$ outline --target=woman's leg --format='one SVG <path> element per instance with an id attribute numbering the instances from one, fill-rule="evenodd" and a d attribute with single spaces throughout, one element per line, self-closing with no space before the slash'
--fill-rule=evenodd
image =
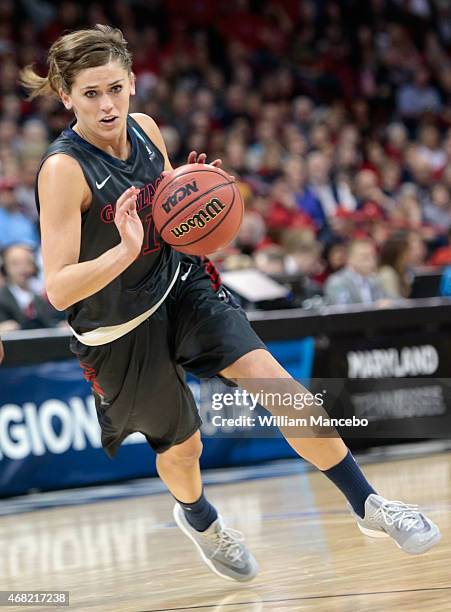
<path id="1" fill-rule="evenodd" d="M 215 508 L 208 501 L 203 492 L 199 462 L 202 449 L 199 431 L 185 441 L 157 455 L 157 468 L 159 475 L 177 501 L 174 511 L 174 518 L 179 527 L 196 545 L 204 561 L 211 570 L 222 577 L 241 582 L 252 580 L 258 572 L 258 565 L 255 559 L 247 549 L 239 532 L 228 530 Z"/>
<path id="2" fill-rule="evenodd" d="M 376 494 L 343 442 L 336 432 L 334 437 L 320 438 L 312 428 L 308 436 L 300 437 L 293 436 L 293 427 L 280 427 L 281 431 L 298 454 L 319 468 L 343 493 L 352 507 L 359 526 L 365 534 L 375 537 L 390 535 L 403 550 L 411 554 L 420 554 L 427 551 L 441 539 L 439 528 L 416 508 L 397 501 L 391 502 Z M 306 393 L 305 389 L 294 380 L 265 349 L 257 349 L 246 354 L 221 371 L 221 375 L 236 382 L 243 388 L 252 393 L 257 393 L 266 386 L 271 393 L 279 389 L 286 393 Z M 290 408 L 267 404 L 266 408 L 275 414 L 287 412 Z M 318 406 L 306 412 L 317 415 L 323 412 L 322 406 Z M 291 408 L 290 416 L 297 412 Z"/>
<path id="3" fill-rule="evenodd" d="M 199 431 L 185 441 L 179 444 L 173 446 L 165 452 L 157 454 L 156 467 L 160 477 L 174 497 L 179 501 L 188 503 L 197 501 L 200 497 L 202 493 L 202 485 L 199 461 L 202 451 L 202 445 Z"/>

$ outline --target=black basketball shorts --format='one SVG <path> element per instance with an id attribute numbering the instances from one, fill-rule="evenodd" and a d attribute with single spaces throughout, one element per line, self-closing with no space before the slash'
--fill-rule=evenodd
<path id="1" fill-rule="evenodd" d="M 211 378 L 245 354 L 253 350 L 266 347 L 252 329 L 242 309 L 237 305 L 228 291 L 220 285 L 220 279 L 214 266 L 204 258 L 182 256 L 179 276 L 166 300 L 151 317 L 126 335 L 108 344 L 92 347 L 84 345 L 74 337 L 71 342 L 71 350 L 78 358 L 93 391 L 101 433 L 102 446 L 109 456 L 113 457 L 124 438 L 134 432 L 142 432 L 155 452 L 162 452 L 186 440 L 200 428 L 201 421 L 194 399 L 185 380 L 185 370 L 200 378 Z"/>

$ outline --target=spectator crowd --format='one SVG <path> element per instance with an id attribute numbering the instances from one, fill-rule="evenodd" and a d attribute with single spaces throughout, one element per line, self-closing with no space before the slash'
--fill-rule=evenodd
<path id="1" fill-rule="evenodd" d="M 103 22 L 121 27 L 134 55 L 137 92 L 130 109 L 151 115 L 161 128 L 173 166 L 183 164 L 190 150 L 205 151 L 210 159 L 222 157 L 223 167 L 237 178 L 245 205 L 243 224 L 233 245 L 213 257 L 222 270 L 256 267 L 276 278 L 302 277 L 302 286 L 293 305 L 305 305 L 312 296 L 320 294 L 327 303 L 368 303 L 410 297 L 412 270 L 424 266 L 451 265 L 451 3 L 447 0 L 230 0 L 181 2 L 177 0 L 122 0 L 85 2 L 39 0 L 2 0 L 0 7 L 0 249 L 4 252 L 1 282 L 19 305 L 28 303 L 6 270 L 10 246 L 19 244 L 34 259 L 26 288 L 42 300 L 42 275 L 33 275 L 39 264 L 39 236 L 34 196 L 34 181 L 42 154 L 71 118 L 56 98 L 27 101 L 18 81 L 20 67 L 33 63 L 42 74 L 46 73 L 46 49 L 62 32 Z M 3 300 L 0 291 L 0 332 L 7 321 Z M 29 315 L 19 326 L 40 325 Z M 60 321 L 45 314 L 46 325 Z"/>

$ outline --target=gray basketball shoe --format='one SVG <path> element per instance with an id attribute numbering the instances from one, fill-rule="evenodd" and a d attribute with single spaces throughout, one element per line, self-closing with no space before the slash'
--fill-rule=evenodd
<path id="1" fill-rule="evenodd" d="M 258 574 L 258 565 L 254 557 L 247 549 L 244 543 L 244 538 L 241 532 L 225 527 L 222 517 L 218 514 L 218 517 L 206 531 L 200 532 L 194 529 L 188 522 L 180 505 L 176 504 L 173 511 L 174 518 L 178 526 L 195 544 L 203 560 L 211 570 L 223 578 L 236 581 L 243 582 L 252 580 Z"/>
<path id="2" fill-rule="evenodd" d="M 433 522 L 418 510 L 418 506 L 408 504 L 398 501 L 389 501 L 376 494 L 370 494 L 365 502 L 365 514 L 364 519 L 357 515 L 349 505 L 351 512 L 355 516 L 359 528 L 365 535 L 376 538 L 391 536 L 399 547 L 406 552 L 413 555 L 424 553 L 441 540 L 440 530 Z"/>

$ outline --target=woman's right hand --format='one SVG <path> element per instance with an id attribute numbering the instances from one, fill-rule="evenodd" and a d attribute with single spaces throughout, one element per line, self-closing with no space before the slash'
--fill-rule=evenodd
<path id="1" fill-rule="evenodd" d="M 121 243 L 129 255 L 135 259 L 140 254 L 144 237 L 144 228 L 137 212 L 136 201 L 140 189 L 135 187 L 130 187 L 120 196 L 116 203 L 115 217 L 114 221 L 121 238 Z"/>

